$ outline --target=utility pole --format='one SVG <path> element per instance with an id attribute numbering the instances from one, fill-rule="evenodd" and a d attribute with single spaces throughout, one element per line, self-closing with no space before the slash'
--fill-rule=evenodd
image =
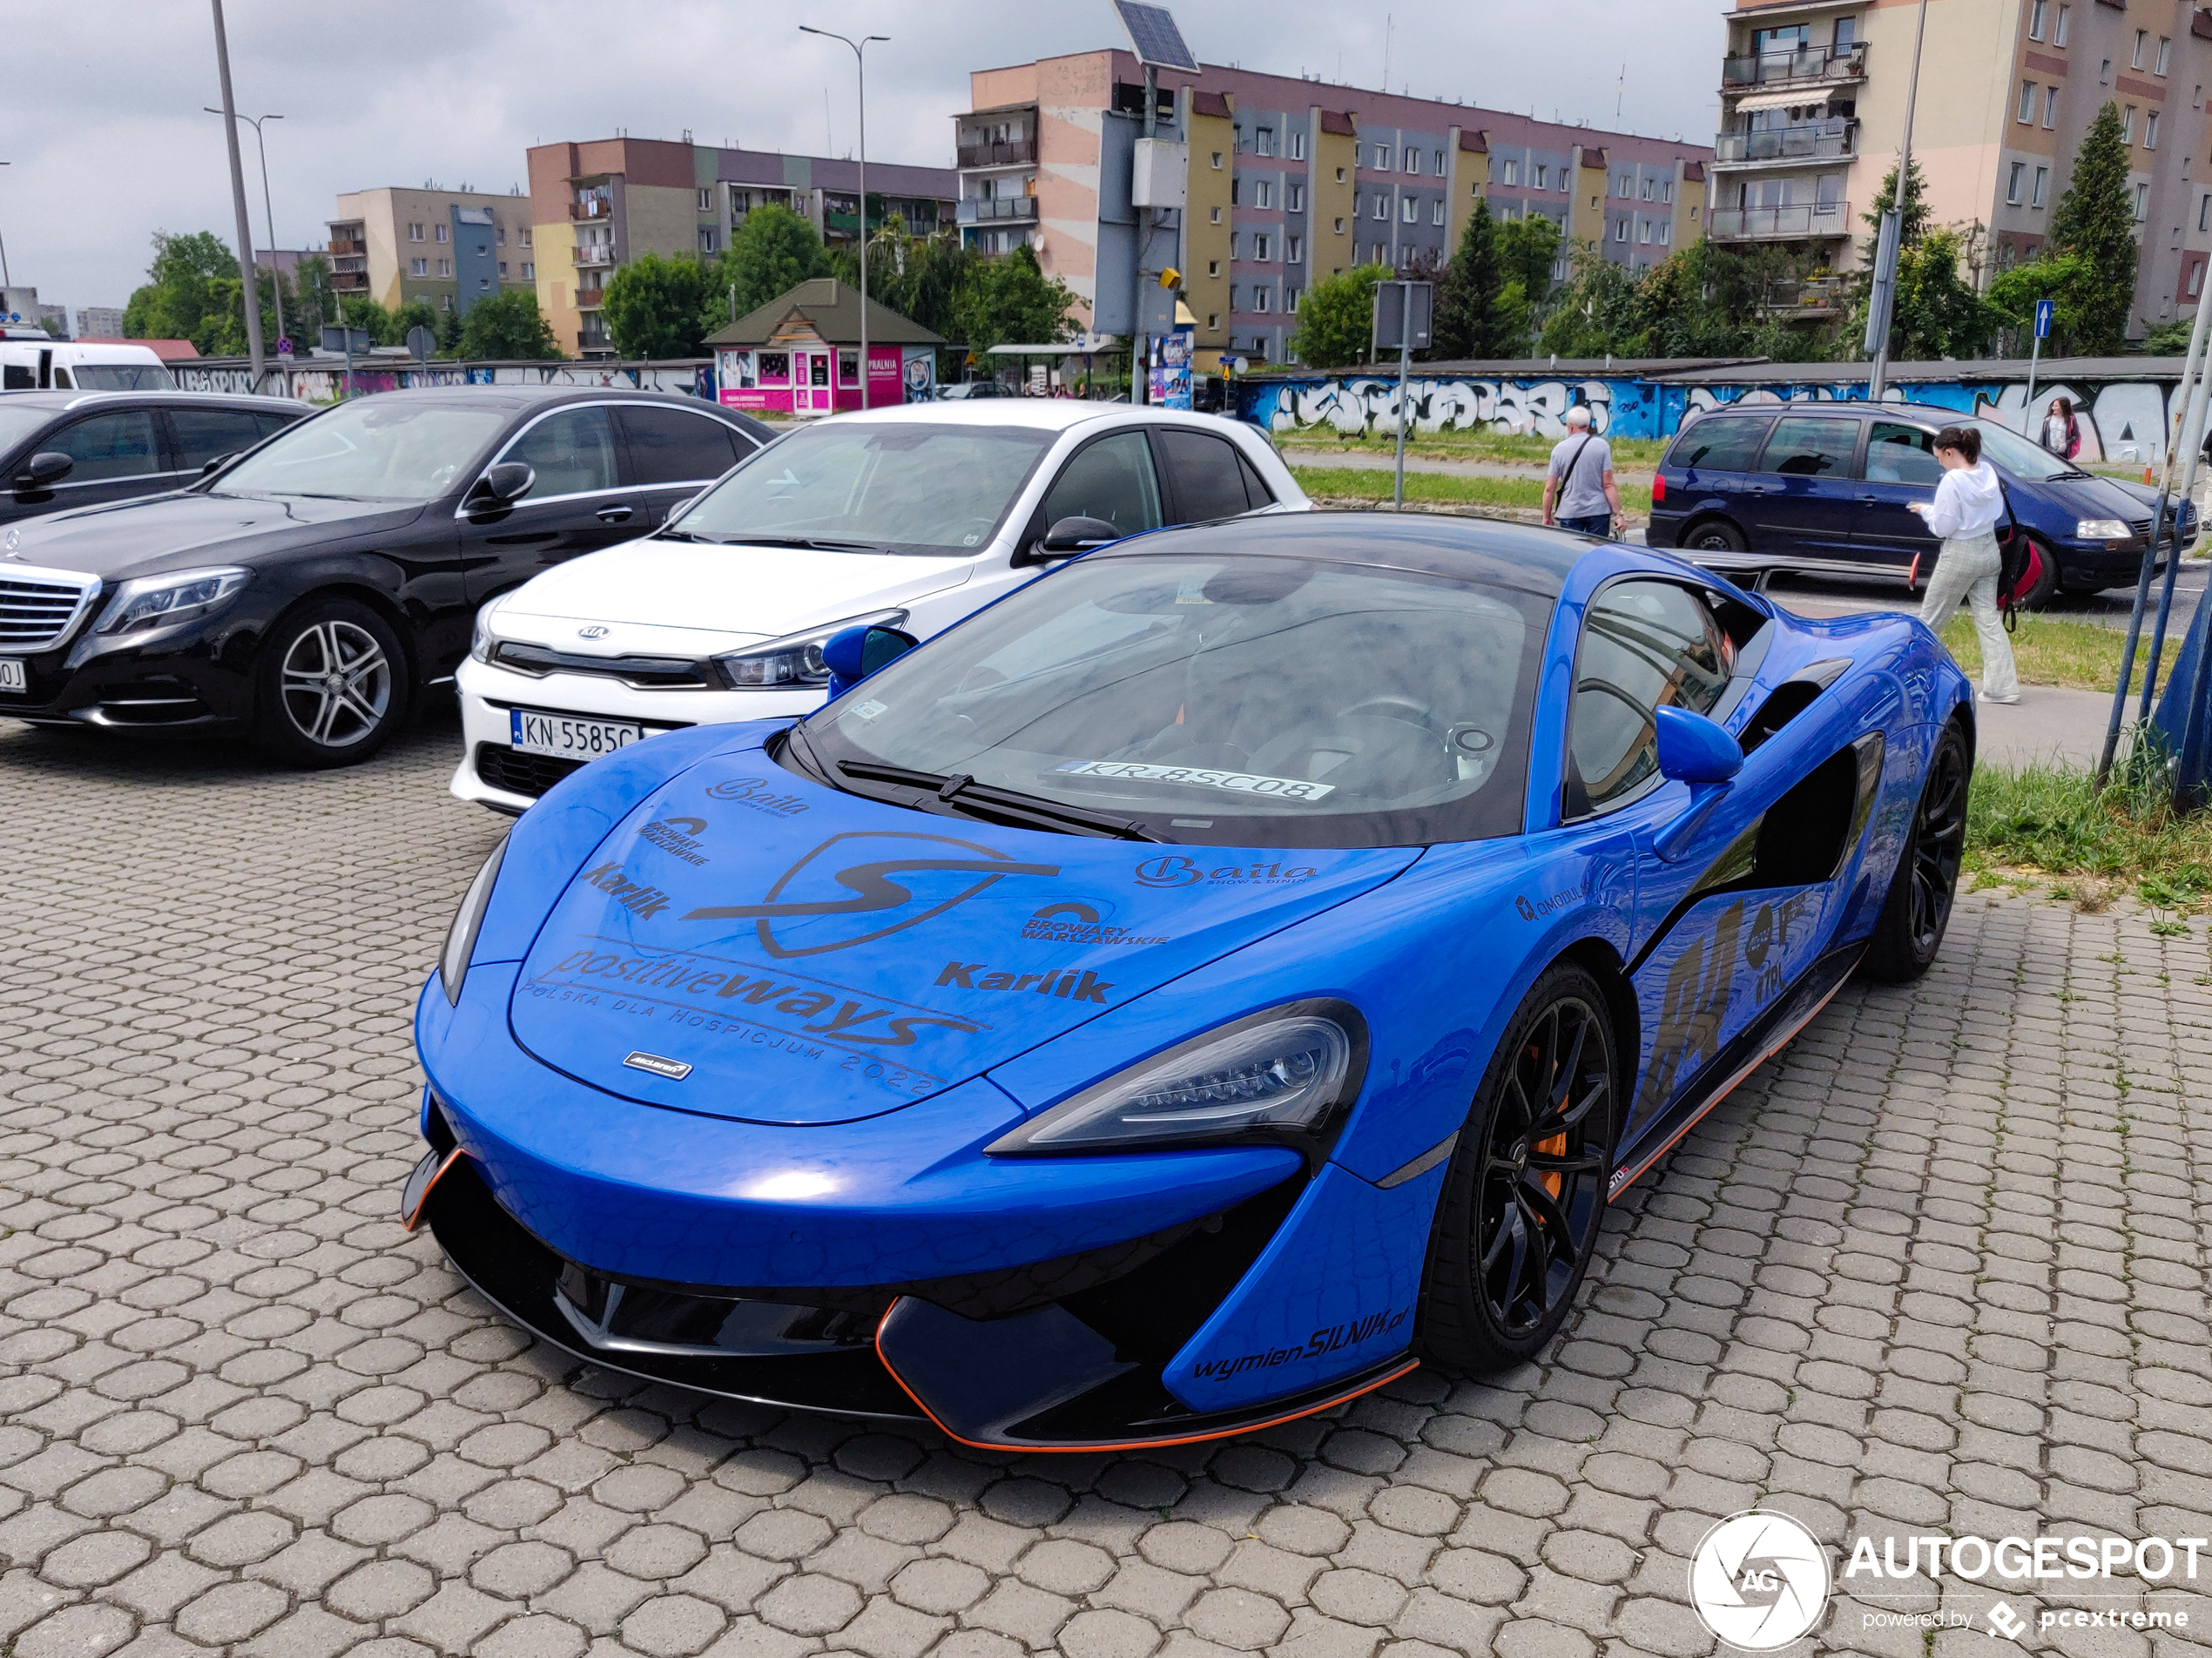
<path id="1" fill-rule="evenodd" d="M 1872 293 L 1870 300 L 1869 345 L 1873 359 L 1869 381 L 1868 401 L 1879 402 L 1886 389 L 1893 291 L 1903 231 L 1903 212 L 1911 194 L 1912 142 L 1918 83 L 1927 12 L 1927 0 L 1919 0 L 1914 45 L 1893 202 L 1882 224 Z"/>
<path id="2" fill-rule="evenodd" d="M 276 326 L 280 340 L 287 334 L 282 306 L 281 274 L 276 262 L 273 210 L 268 178 L 262 124 L 266 120 L 285 118 L 280 114 L 266 114 L 257 118 L 239 116 L 236 118 L 246 120 L 256 131 L 258 151 L 265 198 L 265 220 L 273 261 L 272 274 Z M 223 111 L 203 105 L 205 112 L 222 114 Z M 290 394 L 289 369 L 287 373 L 287 393 Z"/>
<path id="3" fill-rule="evenodd" d="M 239 259 L 253 388 L 258 393 L 266 364 L 258 300 L 258 285 L 243 176 L 241 154 L 236 131 L 236 114 L 221 0 L 211 0 L 212 13 L 239 249 Z"/>
<path id="4" fill-rule="evenodd" d="M 802 24 L 801 31 L 841 41 L 855 52 L 859 80 L 859 174 L 858 255 L 860 300 L 860 374 L 863 411 L 871 408 L 871 381 L 868 339 L 867 206 L 866 182 L 865 91 L 865 44 L 880 42 L 887 44 L 889 37 L 870 36 L 857 42 L 847 37 Z"/>
<path id="5" fill-rule="evenodd" d="M 11 286 L 11 281 L 7 272 L 3 239 L 0 239 L 0 289 Z M 0 161 L 0 166 L 11 165 L 10 162 Z"/>

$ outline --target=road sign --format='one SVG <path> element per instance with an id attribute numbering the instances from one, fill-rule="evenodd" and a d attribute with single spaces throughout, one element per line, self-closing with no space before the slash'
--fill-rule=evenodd
<path id="1" fill-rule="evenodd" d="M 406 346 L 418 361 L 427 362 L 435 351 L 437 343 L 435 333 L 427 326 L 418 325 L 408 330 L 406 339 Z"/>
<path id="2" fill-rule="evenodd" d="M 294 346 L 289 336 L 280 337 L 275 348 L 279 356 L 288 358 L 294 355 Z"/>
<path id="3" fill-rule="evenodd" d="M 2036 302 L 2034 312 L 2034 337 L 2039 340 L 2049 339 L 2054 310 L 2054 302 L 2047 298 Z"/>
<path id="4" fill-rule="evenodd" d="M 1375 290 L 1373 320 L 1373 358 L 1378 361 L 1381 353 L 1402 348 L 1424 349 L 1430 344 L 1433 284 L 1425 281 L 1388 280 L 1379 283 Z M 1412 325 L 1410 339 L 1403 337 L 1408 318 Z"/>
<path id="5" fill-rule="evenodd" d="M 324 327 L 321 332 L 321 349 L 333 354 L 366 354 L 371 347 L 372 340 L 368 330 L 332 325 Z"/>

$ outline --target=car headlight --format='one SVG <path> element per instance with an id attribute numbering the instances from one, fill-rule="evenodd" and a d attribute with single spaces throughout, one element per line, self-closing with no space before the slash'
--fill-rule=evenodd
<path id="1" fill-rule="evenodd" d="M 476 613 L 474 620 L 469 655 L 474 660 L 489 664 L 491 659 L 490 652 L 500 637 L 489 626 L 490 613 L 497 608 L 497 602 L 494 601 L 481 607 Z"/>
<path id="2" fill-rule="evenodd" d="M 486 859 L 466 892 L 448 933 L 438 963 L 439 976 L 449 1005 L 457 1005 L 469 961 L 496 880 L 507 841 L 503 836 Z"/>
<path id="3" fill-rule="evenodd" d="M 116 632 L 206 615 L 225 603 L 249 582 L 252 572 L 242 568 L 222 567 L 183 571 L 129 580 L 120 584 L 98 627 L 100 632 Z"/>
<path id="4" fill-rule="evenodd" d="M 831 674 L 821 653 L 826 641 L 846 629 L 863 625 L 896 627 L 907 619 L 905 610 L 893 610 L 847 618 L 802 634 L 792 635 L 712 658 L 725 685 L 731 689 L 793 689 L 827 685 Z"/>
<path id="5" fill-rule="evenodd" d="M 2113 519 L 2082 519 L 2078 522 L 2075 534 L 2080 540 L 2126 540 L 2133 534 L 2129 526 L 2122 521 Z"/>
<path id="6" fill-rule="evenodd" d="M 1236 1140 L 1312 1145 L 1329 1127 L 1340 1109 L 1356 1096 L 1366 1068 L 1366 1026 L 1354 1008 L 1334 1000 L 1294 1001 L 1243 1018 L 1179 1044 L 1093 1085 L 1019 1126 L 985 1148 L 989 1156 L 1030 1156 L 1124 1151 Z"/>

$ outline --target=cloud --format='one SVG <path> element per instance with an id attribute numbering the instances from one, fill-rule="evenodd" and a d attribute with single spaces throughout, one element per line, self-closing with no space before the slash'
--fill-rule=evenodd
<path id="1" fill-rule="evenodd" d="M 812 153 L 846 153 L 857 145 L 853 59 L 844 46 L 798 33 L 799 24 L 892 38 L 868 49 L 869 153 L 883 161 L 950 165 L 954 114 L 968 106 L 968 71 L 1124 43 L 1108 0 L 796 0 L 790 5 L 675 0 L 382 0 L 373 7 L 302 6 L 286 0 L 228 0 L 226 9 L 238 109 L 284 116 L 266 127 L 276 237 L 282 246 L 320 245 L 341 191 L 425 181 L 502 192 L 523 181 L 528 145 L 615 132 Z M 11 32 L 0 135 L 0 224 L 11 274 L 51 304 L 120 304 L 142 280 L 154 230 L 210 230 L 235 239 L 221 121 L 200 110 L 220 100 L 206 0 L 111 0 L 47 9 Z M 1455 0 L 1355 9 L 1328 0 L 1170 0 L 1200 59 L 1378 86 L 1388 37 L 1391 88 L 1612 127 L 1617 96 L 1627 130 L 1710 142 L 1722 36 L 1711 0 L 1546 0 L 1535 6 Z M 255 245 L 267 240 L 254 134 L 240 126 Z"/>

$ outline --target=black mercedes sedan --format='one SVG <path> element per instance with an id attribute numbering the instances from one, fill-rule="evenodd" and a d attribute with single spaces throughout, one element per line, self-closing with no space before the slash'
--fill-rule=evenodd
<path id="1" fill-rule="evenodd" d="M 170 391 L 115 393 L 62 390 L 17 392 L 0 398 L 0 527 L 50 513 L 178 489 L 200 478 L 209 461 L 241 453 L 314 412 L 308 404 L 280 398 Z"/>
<path id="2" fill-rule="evenodd" d="M 598 388 L 486 386 L 395 391 L 341 402 L 235 457 L 212 461 L 206 478 L 173 493 L 66 511 L 0 528 L 0 715 L 46 725 L 80 724 L 144 734 L 245 731 L 276 758 L 312 769 L 367 759 L 399 728 L 419 690 L 448 680 L 469 648 L 473 615 L 481 603 L 563 560 L 644 535 L 772 435 L 751 418 L 679 394 Z"/>

